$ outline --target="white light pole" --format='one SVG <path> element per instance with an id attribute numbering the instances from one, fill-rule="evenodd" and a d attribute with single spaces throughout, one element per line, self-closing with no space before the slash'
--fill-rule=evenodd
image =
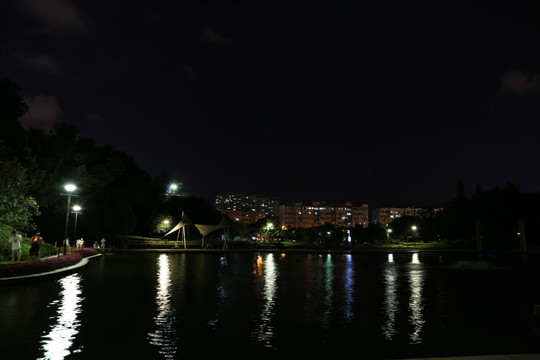
<path id="1" fill-rule="evenodd" d="M 80 209 L 81 211 L 81 207 L 77 205 L 76 205 L 72 207 L 73 211 L 72 213 L 75 213 L 74 233 L 74 239 L 76 242 L 76 235 L 77 223 L 78 215 L 81 214 Z"/>
<path id="2" fill-rule="evenodd" d="M 66 220 L 65 225 L 65 234 L 64 239 L 67 239 L 68 235 L 68 230 L 69 216 L 70 210 L 71 196 L 77 196 L 79 195 L 74 195 L 71 193 L 77 189 L 76 185 L 70 184 L 63 186 L 67 193 L 65 194 L 60 194 L 68 197 L 67 204 Z"/>

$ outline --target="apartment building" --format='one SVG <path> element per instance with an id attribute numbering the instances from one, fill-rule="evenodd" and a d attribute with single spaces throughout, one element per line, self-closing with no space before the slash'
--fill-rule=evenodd
<path id="1" fill-rule="evenodd" d="M 368 205 L 364 204 L 356 206 L 349 202 L 342 205 L 332 205 L 322 202 L 314 202 L 310 205 L 306 205 L 302 203 L 295 203 L 291 205 L 280 205 L 279 218 L 280 216 L 280 226 L 282 229 L 301 228 L 308 228 L 327 224 L 331 224 L 341 227 L 353 227 L 357 225 L 367 227 L 369 222 L 369 216 Z"/>
<path id="2" fill-rule="evenodd" d="M 372 222 L 378 224 L 379 224 L 383 227 L 385 227 L 395 219 L 406 216 L 420 216 L 422 211 L 424 210 L 423 208 L 409 207 L 380 207 L 372 210 Z M 434 211 L 437 212 L 443 209 L 441 208 L 435 208 Z"/>
<path id="3" fill-rule="evenodd" d="M 217 195 L 215 202 L 216 209 L 236 222 L 248 224 L 256 222 L 258 219 L 267 218 L 277 218 L 279 215 L 279 201 L 278 199 L 262 195 L 253 195 L 237 193 L 221 193 Z"/>

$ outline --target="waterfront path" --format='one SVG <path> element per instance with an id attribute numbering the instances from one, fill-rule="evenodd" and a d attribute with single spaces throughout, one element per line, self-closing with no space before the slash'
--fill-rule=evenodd
<path id="1" fill-rule="evenodd" d="M 98 254 L 82 258 L 80 262 L 74 265 L 62 268 L 47 272 L 33 274 L 21 276 L 17 276 L 0 278 L 0 285 L 11 284 L 34 281 L 66 275 L 77 271 L 88 264 L 92 260 L 99 258 L 103 256 L 103 254 Z"/>

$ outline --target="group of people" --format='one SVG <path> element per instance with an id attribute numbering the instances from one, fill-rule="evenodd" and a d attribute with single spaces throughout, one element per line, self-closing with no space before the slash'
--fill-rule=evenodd
<path id="1" fill-rule="evenodd" d="M 93 248 L 97 250 L 101 249 L 103 250 L 105 248 L 106 240 L 105 238 L 102 238 L 99 243 L 96 241 L 94 242 L 93 247 Z"/>
<path id="2" fill-rule="evenodd" d="M 8 241 L 10 246 L 11 254 L 11 262 L 14 263 L 16 258 L 18 264 L 21 260 L 22 252 L 22 248 L 21 244 L 23 239 L 22 236 L 16 230 L 12 231 L 12 237 Z M 39 248 L 43 240 L 38 231 L 30 240 L 29 261 L 37 260 L 39 252 Z"/>
<path id="3" fill-rule="evenodd" d="M 21 260 L 22 254 L 22 248 L 21 244 L 23 240 L 22 235 L 18 233 L 18 231 L 14 230 L 11 237 L 9 238 L 8 242 L 11 255 L 11 262 L 13 263 L 16 261 L 18 264 Z M 30 262 L 38 259 L 40 246 L 43 241 L 43 239 L 40 232 L 38 232 L 30 239 L 29 260 Z M 65 255 L 69 250 L 70 244 L 70 240 L 68 236 L 63 241 L 61 251 Z M 106 241 L 105 238 L 102 238 L 99 245 L 97 241 L 93 244 L 95 249 L 104 249 Z M 84 238 L 76 239 L 76 248 L 81 250 L 84 249 Z"/>
<path id="4" fill-rule="evenodd" d="M 70 238 L 68 237 L 66 237 L 63 242 L 62 244 L 61 251 L 63 254 L 64 256 L 65 254 L 71 251 L 71 245 Z M 76 239 L 75 244 L 75 248 L 79 250 L 85 249 L 84 248 L 84 239 L 82 238 L 78 239 Z"/>

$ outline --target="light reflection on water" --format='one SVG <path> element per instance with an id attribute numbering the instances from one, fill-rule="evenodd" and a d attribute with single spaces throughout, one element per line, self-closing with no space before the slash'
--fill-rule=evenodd
<path id="1" fill-rule="evenodd" d="M 397 264 L 394 261 L 393 254 L 388 254 L 388 260 L 385 264 L 383 272 L 383 282 L 385 286 L 385 295 L 383 305 L 383 312 L 386 317 L 386 321 L 381 326 L 383 336 L 388 340 L 392 340 L 397 331 L 395 325 L 396 317 L 399 311 L 398 288 L 399 288 Z"/>
<path id="2" fill-rule="evenodd" d="M 171 305 L 171 273 L 168 254 L 161 254 L 158 259 L 158 280 L 156 298 L 157 310 L 158 314 L 153 319 L 157 328 L 154 332 L 148 334 L 148 339 L 149 343 L 159 347 L 158 352 L 166 358 L 174 358 L 178 348 L 178 337 L 175 328 L 175 321 L 174 310 Z"/>
<path id="3" fill-rule="evenodd" d="M 418 258 L 418 253 L 413 254 L 412 264 L 416 266 L 411 266 L 409 273 L 409 288 L 410 292 L 409 307 L 409 321 L 412 327 L 412 331 L 410 334 L 410 344 L 418 344 L 422 343 L 422 330 L 424 323 L 423 313 L 424 305 L 423 293 L 425 270 L 419 266 L 420 262 Z"/>
<path id="4" fill-rule="evenodd" d="M 80 348 L 70 350 L 74 340 L 79 331 L 81 323 L 77 315 L 82 312 L 82 308 L 81 303 L 84 298 L 81 297 L 82 292 L 81 285 L 81 277 L 78 273 L 65 277 L 59 280 L 62 289 L 60 294 L 61 298 L 59 300 L 51 302 L 47 307 L 57 307 L 57 322 L 51 326 L 50 332 L 42 336 L 41 344 L 41 348 L 44 352 L 44 356 L 38 360 L 50 360 L 63 359 L 71 353 L 81 352 Z"/>
<path id="5" fill-rule="evenodd" d="M 423 342 L 422 335 L 422 331 L 424 323 L 424 298 L 423 293 L 425 277 L 425 271 L 419 259 L 418 253 L 413 253 L 411 260 L 408 266 L 402 267 L 394 261 L 394 254 L 388 254 L 388 259 L 383 268 L 383 281 L 385 289 L 385 295 L 382 310 L 386 319 L 383 325 L 381 323 L 381 331 L 386 340 L 393 340 L 398 333 L 396 325 L 396 322 L 400 312 L 399 290 L 400 284 L 400 271 L 405 272 L 404 276 L 407 277 L 409 287 L 408 310 L 408 321 L 412 329 L 409 335 L 409 344 L 420 344 Z"/>
<path id="6" fill-rule="evenodd" d="M 354 290 L 354 265 L 352 257 L 350 254 L 346 254 L 345 283 L 345 294 L 346 298 L 345 305 L 345 314 L 348 321 L 352 320 L 354 315 L 353 309 L 353 305 L 354 297 L 353 298 Z"/>
<path id="7" fill-rule="evenodd" d="M 264 284 L 262 296 L 263 300 L 262 308 L 258 320 L 258 327 L 256 330 L 256 339 L 264 345 L 264 347 L 270 348 L 274 348 L 274 342 L 275 334 L 273 322 L 273 317 L 275 316 L 274 309 L 278 290 L 277 281 L 279 273 L 273 253 L 267 253 L 265 261 L 261 255 L 257 256 L 256 267 L 254 273 L 260 279 L 262 279 Z"/>
<path id="8" fill-rule="evenodd" d="M 327 328 L 331 317 L 331 313 L 333 308 L 333 299 L 334 295 L 333 286 L 333 270 L 332 255 L 328 254 L 326 257 L 325 272 L 324 287 L 325 291 L 324 302 L 324 310 L 321 322 L 322 327 Z"/>
<path id="9" fill-rule="evenodd" d="M 371 358 L 365 354 L 379 353 L 380 358 L 421 358 L 469 353 L 523 351 L 537 352 L 538 340 L 530 330 L 530 307 L 540 296 L 540 285 L 531 284 L 531 279 L 538 279 L 540 271 L 534 268 L 522 276 L 519 266 L 493 276 L 490 272 L 453 270 L 441 265 L 437 254 L 409 253 L 379 254 L 288 254 L 228 253 L 228 269 L 219 269 L 219 254 L 159 254 L 115 255 L 91 265 L 79 274 L 55 281 L 0 288 L 0 339 L 11 339 L 2 351 L 2 359 L 97 359 L 103 351 L 102 339 L 118 344 L 114 358 L 165 359 L 195 359 L 204 350 L 205 354 L 233 356 L 239 359 L 266 354 L 285 357 L 293 347 L 299 353 L 332 355 L 343 358 Z M 122 303 L 122 299 L 137 299 L 132 306 L 111 307 L 111 311 L 121 317 L 102 313 L 104 304 Z M 493 308 L 499 311 L 497 319 L 493 319 Z M 515 293 L 524 294 L 517 299 Z"/>

